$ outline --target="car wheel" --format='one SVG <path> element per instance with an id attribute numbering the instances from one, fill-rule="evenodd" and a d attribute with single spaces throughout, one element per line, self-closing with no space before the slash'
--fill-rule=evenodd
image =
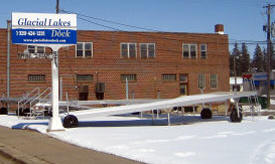
<path id="1" fill-rule="evenodd" d="M 72 115 L 68 115 L 64 118 L 63 122 L 63 126 L 66 128 L 73 128 L 78 126 L 78 120 L 76 116 Z"/>
<path id="2" fill-rule="evenodd" d="M 212 117 L 212 111 L 208 108 L 203 108 L 201 112 L 201 118 L 204 119 L 211 119 Z"/>
<path id="3" fill-rule="evenodd" d="M 241 117 L 238 117 L 237 110 L 234 108 L 230 115 L 230 118 L 231 122 L 241 122 L 243 117 L 242 114 L 241 110 L 240 112 L 239 110 L 239 116 Z"/>

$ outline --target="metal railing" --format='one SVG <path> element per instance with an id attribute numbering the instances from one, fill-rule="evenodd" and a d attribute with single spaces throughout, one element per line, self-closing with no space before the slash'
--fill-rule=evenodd
<path id="1" fill-rule="evenodd" d="M 40 94 L 40 89 L 41 88 L 37 87 L 35 88 L 30 92 L 26 94 L 23 94 L 22 99 L 21 97 L 17 103 L 18 107 L 17 112 L 19 113 L 17 113 L 19 117 L 20 112 L 20 108 L 23 109 L 25 109 L 27 104 L 31 101 L 33 100 L 33 98 Z"/>
<path id="2" fill-rule="evenodd" d="M 44 118 L 44 114 L 45 110 L 43 106 L 42 107 L 41 103 L 48 103 L 50 100 L 52 92 L 51 93 L 51 88 L 49 87 L 47 88 L 42 92 L 34 98 L 32 99 L 34 100 L 30 101 L 30 111 L 29 115 L 30 117 L 42 115 Z M 41 105 L 37 106 L 38 102 Z"/>
<path id="3" fill-rule="evenodd" d="M 257 112 L 257 115 L 260 116 L 261 114 L 261 105 L 258 98 L 258 97 L 257 93 L 256 95 L 250 96 L 248 98 L 249 107 L 251 114 L 252 118 L 254 116 L 254 112 Z M 250 79 L 244 78 L 244 90 L 247 91 L 257 91 L 256 88 L 255 84 L 253 79 Z"/>

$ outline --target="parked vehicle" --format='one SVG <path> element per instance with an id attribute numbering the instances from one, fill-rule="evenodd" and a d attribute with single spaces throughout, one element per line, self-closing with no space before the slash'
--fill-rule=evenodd
<path id="1" fill-rule="evenodd" d="M 267 107 L 267 98 L 263 96 L 258 96 L 258 99 L 262 109 L 266 109 Z M 240 105 L 247 104 L 249 104 L 249 98 L 247 97 L 241 97 L 239 101 Z M 251 100 L 254 105 L 255 102 L 255 97 L 251 97 Z"/>

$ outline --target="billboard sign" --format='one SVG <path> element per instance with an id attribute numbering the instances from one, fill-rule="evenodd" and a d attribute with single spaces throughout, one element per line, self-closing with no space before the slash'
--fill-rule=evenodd
<path id="1" fill-rule="evenodd" d="M 76 14 L 52 14 L 46 13 L 48 14 L 40 13 L 20 13 L 14 12 L 16 13 L 12 13 L 12 43 L 15 44 L 67 44 L 76 44 L 77 40 L 77 29 Z"/>

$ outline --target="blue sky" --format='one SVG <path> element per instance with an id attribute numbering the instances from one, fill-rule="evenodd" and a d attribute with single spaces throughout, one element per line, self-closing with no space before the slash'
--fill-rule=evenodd
<path id="1" fill-rule="evenodd" d="M 234 42 L 236 40 L 248 40 L 257 41 L 266 39 L 266 34 L 263 32 L 262 27 L 267 21 L 266 10 L 262 7 L 268 3 L 275 4 L 275 0 L 196 0 L 60 0 L 60 8 L 69 11 L 77 12 L 87 15 L 106 19 L 126 24 L 153 29 L 161 31 L 182 32 L 214 33 L 214 24 L 224 24 L 225 28 L 225 33 L 229 35 L 230 42 Z M 56 0 L 10 0 L 2 2 L 0 8 L 0 28 L 6 28 L 6 20 L 11 18 L 11 12 L 32 12 L 53 13 L 55 12 Z M 103 30 L 112 30 L 93 24 L 78 19 L 78 29 Z M 141 29 L 137 29 L 120 26 L 92 20 L 90 20 L 103 24 L 124 30 L 135 31 L 141 31 Z M 250 45 L 249 49 L 251 56 L 254 52 L 255 45 Z M 275 7 L 272 11 L 271 21 L 275 21 Z"/>

